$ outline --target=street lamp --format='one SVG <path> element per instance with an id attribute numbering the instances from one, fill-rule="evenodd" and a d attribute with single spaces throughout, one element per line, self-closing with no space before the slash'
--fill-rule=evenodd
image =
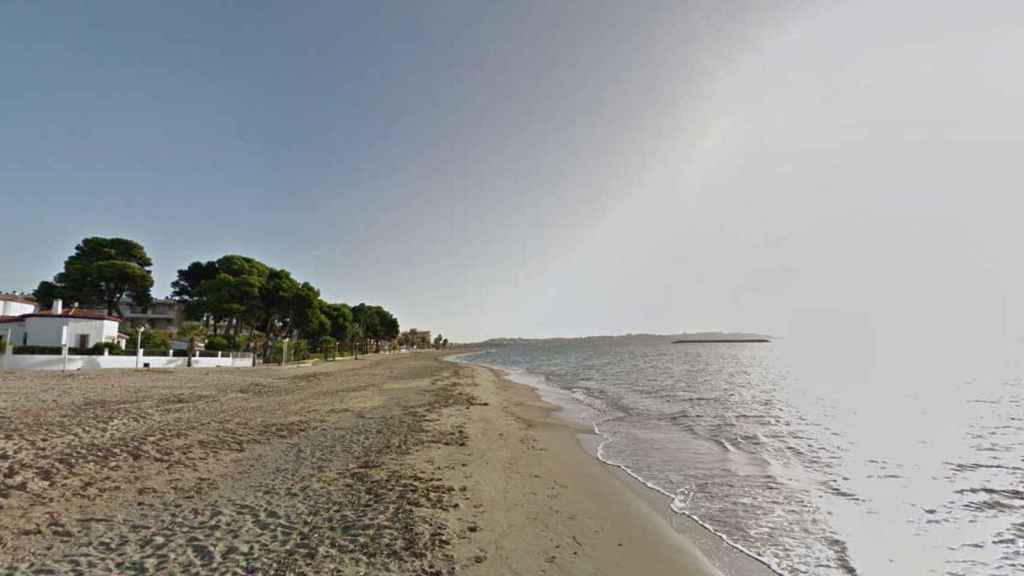
<path id="1" fill-rule="evenodd" d="M 143 325 L 136 329 L 137 333 L 136 360 L 136 367 L 137 369 L 141 368 L 142 349 L 141 346 L 141 337 L 147 326 Z"/>
<path id="2" fill-rule="evenodd" d="M 63 362 L 63 370 L 65 373 L 68 369 L 68 361 L 70 341 L 69 323 L 69 319 L 66 315 L 62 327 L 61 338 Z"/>

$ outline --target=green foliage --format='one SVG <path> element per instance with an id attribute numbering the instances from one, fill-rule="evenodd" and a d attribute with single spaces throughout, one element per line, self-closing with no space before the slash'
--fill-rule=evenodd
<path id="1" fill-rule="evenodd" d="M 148 330 L 142 331 L 141 344 L 142 350 L 153 352 L 165 352 L 171 348 L 171 338 L 168 332 L 161 330 Z M 132 334 L 128 341 L 128 349 L 136 350 L 136 345 L 138 338 L 136 334 Z"/>
<path id="2" fill-rule="evenodd" d="M 206 313 L 204 302 L 196 299 L 196 292 L 202 283 L 216 277 L 219 273 L 215 262 L 196 262 L 190 264 L 187 268 L 178 270 L 177 279 L 172 282 L 172 297 L 186 304 L 185 308 L 186 316 L 192 320 L 201 320 Z"/>
<path id="3" fill-rule="evenodd" d="M 349 350 L 353 352 L 357 356 L 359 342 L 363 337 L 363 333 L 361 327 L 354 321 L 347 324 L 345 331 L 348 339 Z"/>
<path id="4" fill-rule="evenodd" d="M 224 336 L 217 335 L 207 337 L 205 343 L 205 350 L 210 351 L 227 351 L 231 349 L 231 344 L 228 338 Z"/>
<path id="5" fill-rule="evenodd" d="M 235 255 L 227 255 L 215 261 L 193 262 L 187 268 L 179 270 L 177 279 L 172 284 L 172 295 L 180 301 L 186 303 L 186 315 L 193 320 L 209 319 L 213 324 L 215 330 L 218 322 L 229 322 L 236 327 L 242 324 L 255 325 L 260 321 L 260 291 L 264 286 L 271 268 L 251 258 Z"/>
<path id="6" fill-rule="evenodd" d="M 64 352 L 61 346 L 47 346 L 25 345 L 23 346 L 15 346 L 13 352 L 16 355 L 60 355 Z M 71 350 L 69 349 L 69 354 Z"/>
<path id="7" fill-rule="evenodd" d="M 40 283 L 34 294 L 43 306 L 50 306 L 55 298 L 61 298 L 84 307 L 104 306 L 109 314 L 117 314 L 117 306 L 125 295 L 130 295 L 135 303 L 144 306 L 152 300 L 150 291 L 154 282 L 150 270 L 152 262 L 141 245 L 128 239 L 91 237 L 85 239 L 75 247 L 75 252 L 65 260 L 63 271 L 57 274 L 52 282 L 46 281 Z"/>
<path id="8" fill-rule="evenodd" d="M 321 311 L 329 323 L 329 337 L 341 342 L 345 342 L 349 340 L 348 330 L 349 325 L 353 323 L 353 314 L 351 308 L 345 304 L 335 304 L 321 303 Z"/>
<path id="9" fill-rule="evenodd" d="M 49 281 L 42 281 L 33 292 L 33 296 L 42 309 L 46 309 L 51 308 L 54 300 L 61 297 L 61 289 L 56 283 Z"/>
<path id="10" fill-rule="evenodd" d="M 282 338 L 291 338 L 298 347 L 296 355 L 308 355 L 308 350 L 331 351 L 341 342 L 353 351 L 358 343 L 374 343 L 379 351 L 382 343 L 397 340 L 400 324 L 395 316 L 380 306 L 361 304 L 353 308 L 345 304 L 324 302 L 318 289 L 307 282 L 299 282 L 286 270 L 272 268 L 254 259 L 238 255 L 226 255 L 216 260 L 192 263 L 180 270 L 172 284 L 172 297 L 186 304 L 186 317 L 203 324 L 179 331 L 178 337 L 189 341 L 191 350 L 209 331 L 208 350 L 240 350 L 248 343 L 254 351 L 264 350 L 267 357 Z M 52 281 L 41 282 L 33 294 L 43 307 L 51 306 L 56 297 L 84 307 L 103 306 L 113 315 L 126 295 L 143 308 L 152 301 L 150 292 L 153 282 L 150 270 L 152 262 L 141 245 L 126 238 L 84 238 Z M 152 351 L 170 349 L 170 338 L 165 332 L 147 331 L 143 336 L 142 347 Z M 260 336 L 249 342 L 243 331 Z M 133 337 L 128 344 L 133 348 L 136 344 Z"/>
<path id="11" fill-rule="evenodd" d="M 322 354 L 324 360 L 328 360 L 336 356 L 337 346 L 337 341 L 333 338 L 329 336 L 321 338 L 319 350 Z"/>
<path id="12" fill-rule="evenodd" d="M 265 362 L 274 363 L 280 363 L 282 358 L 283 344 L 282 342 L 276 342 L 269 346 L 268 347 L 264 359 Z"/>
<path id="13" fill-rule="evenodd" d="M 238 339 L 243 326 L 260 333 L 260 339 L 253 343 L 256 350 L 263 350 L 266 361 L 274 361 L 281 338 L 292 338 L 294 343 L 300 340 L 312 350 L 323 351 L 327 342 L 341 342 L 353 346 L 358 339 L 366 338 L 377 343 L 397 339 L 399 332 L 399 321 L 382 307 L 361 304 L 353 309 L 344 304 L 325 302 L 316 288 L 307 282 L 298 282 L 287 270 L 275 269 L 253 259 L 236 255 L 227 255 L 215 261 L 193 262 L 186 268 L 178 271 L 178 277 L 172 284 L 174 298 L 186 303 L 187 316 L 194 320 L 202 320 L 216 336 L 220 325 L 229 327 L 224 334 L 229 348 L 241 346 Z M 215 341 L 213 346 L 220 346 L 221 342 Z"/>
<path id="14" fill-rule="evenodd" d="M 360 326 L 362 337 L 375 343 L 378 350 L 382 341 L 391 341 L 399 338 L 399 322 L 390 312 L 381 307 L 362 303 L 352 308 L 354 322 Z"/>
<path id="15" fill-rule="evenodd" d="M 289 361 L 302 361 L 310 359 L 310 353 L 308 343 L 304 340 L 289 341 Z"/>
<path id="16" fill-rule="evenodd" d="M 303 340 L 288 340 L 287 345 L 288 362 L 293 362 L 307 360 L 311 357 L 310 351 L 307 342 Z M 278 341 L 271 347 L 267 361 L 274 363 L 281 362 L 284 345 L 284 341 Z"/>
<path id="17" fill-rule="evenodd" d="M 194 348 L 199 340 L 202 340 L 206 337 L 207 329 L 200 324 L 195 322 L 185 322 L 176 334 L 176 338 L 180 341 L 188 341 L 190 348 Z"/>
<path id="18" fill-rule="evenodd" d="M 98 342 L 91 347 L 90 351 L 92 355 L 103 355 L 105 350 L 110 355 L 123 355 L 125 352 L 116 342 Z"/>
<path id="19" fill-rule="evenodd" d="M 298 291 L 294 294 L 289 311 L 292 324 L 295 330 L 317 344 L 321 338 L 328 335 L 331 327 L 329 319 L 323 314 L 319 291 L 308 282 L 304 282 L 300 286 Z"/>
<path id="20" fill-rule="evenodd" d="M 209 261 L 204 263 L 196 261 L 190 264 L 187 268 L 178 270 L 177 275 L 177 279 L 172 282 L 172 297 L 180 301 L 187 302 L 191 301 L 195 291 L 204 281 L 214 278 L 219 273 L 215 262 Z"/>
<path id="21" fill-rule="evenodd" d="M 107 351 L 109 355 L 124 355 L 126 352 L 125 348 L 118 342 L 105 342 L 99 344 Z"/>

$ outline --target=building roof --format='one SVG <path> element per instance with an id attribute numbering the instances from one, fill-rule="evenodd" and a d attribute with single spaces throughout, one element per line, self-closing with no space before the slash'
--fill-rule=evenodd
<path id="1" fill-rule="evenodd" d="M 24 295 L 8 293 L 0 293 L 0 300 L 4 301 L 13 302 L 17 302 L 27 304 L 35 305 L 37 304 L 36 300 L 35 300 L 28 295 Z"/>
<path id="2" fill-rule="evenodd" d="M 24 314 L 17 316 L 12 316 L 0 317 L 0 323 L 19 322 L 29 318 L 35 318 L 39 317 L 46 318 L 61 318 L 110 321 L 121 322 L 119 317 L 78 310 L 66 310 L 61 314 L 53 314 L 48 311 L 42 312 Z"/>

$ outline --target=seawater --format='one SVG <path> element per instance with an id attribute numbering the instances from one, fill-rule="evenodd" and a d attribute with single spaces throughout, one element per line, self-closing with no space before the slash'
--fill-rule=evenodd
<path id="1" fill-rule="evenodd" d="M 538 387 L 543 397 L 560 406 L 565 417 L 593 426 L 601 438 L 599 458 L 624 468 L 653 489 L 666 495 L 666 507 L 691 517 L 740 550 L 758 558 L 782 575 L 877 575 L 900 574 L 999 575 L 1024 574 L 1024 386 L 1014 344 L 992 353 L 952 346 L 880 355 L 863 349 L 778 342 L 767 344 L 673 344 L 666 338 L 625 338 L 509 344 L 460 359 L 507 370 L 517 379 Z"/>

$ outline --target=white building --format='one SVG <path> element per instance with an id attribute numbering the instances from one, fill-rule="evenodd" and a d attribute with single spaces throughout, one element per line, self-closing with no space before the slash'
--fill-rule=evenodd
<path id="1" fill-rule="evenodd" d="M 24 314 L 30 314 L 36 312 L 36 305 L 35 301 L 16 294 L 6 294 L 0 293 L 0 318 L 18 316 Z"/>
<path id="2" fill-rule="evenodd" d="M 148 330 L 161 330 L 166 331 L 173 335 L 179 330 L 185 321 L 185 305 L 172 299 L 154 299 L 145 307 L 135 304 L 128 294 L 118 304 L 115 311 L 117 315 L 121 317 L 121 328 L 126 332 L 130 332 L 140 327 L 144 327 Z M 105 309 L 101 309 L 99 313 L 105 313 Z"/>
<path id="3" fill-rule="evenodd" d="M 67 343 L 69 347 L 85 349 L 102 342 L 118 342 L 119 318 L 95 313 L 75 310 L 63 310 L 61 300 L 55 300 L 53 309 L 47 312 L 31 312 L 18 315 L 0 317 L 0 338 L 7 339 L 16 346 L 35 346 L 58 347 L 62 346 L 62 335 L 66 326 L 68 337 Z"/>

